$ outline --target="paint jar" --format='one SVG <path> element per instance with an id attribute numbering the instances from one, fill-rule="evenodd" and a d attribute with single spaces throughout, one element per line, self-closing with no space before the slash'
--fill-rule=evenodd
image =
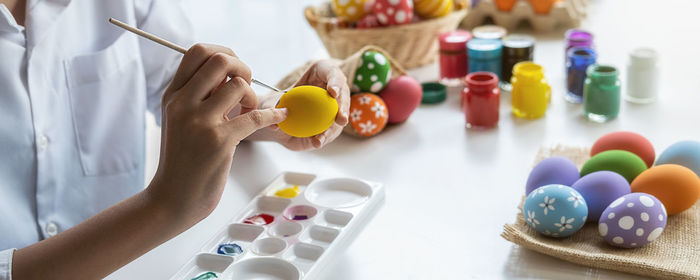
<path id="1" fill-rule="evenodd" d="M 496 39 L 500 40 L 507 34 L 507 30 L 503 27 L 496 25 L 481 25 L 472 29 L 472 34 L 474 38 L 485 39 Z"/>
<path id="2" fill-rule="evenodd" d="M 625 98 L 627 101 L 635 103 L 650 103 L 656 100 L 658 92 L 658 79 L 660 72 L 658 65 L 658 55 L 655 50 L 647 48 L 639 48 L 630 53 L 627 68 L 627 86 Z"/>
<path id="3" fill-rule="evenodd" d="M 533 62 L 527 61 L 516 64 L 513 69 L 513 75 L 511 79 L 511 83 L 513 87 L 511 93 L 511 108 L 514 115 L 520 118 L 539 118 L 544 116 L 551 96 L 551 89 L 544 76 L 544 68 Z"/>
<path id="4" fill-rule="evenodd" d="M 464 100 L 463 105 L 465 113 L 466 125 L 467 128 L 489 128 L 497 125 L 499 119 L 500 91 L 498 87 L 498 78 L 494 73 L 488 72 L 475 72 L 467 75 L 464 81 L 465 85 L 462 95 Z"/>
<path id="5" fill-rule="evenodd" d="M 568 50 L 567 69 L 567 93 L 564 98 L 571 103 L 583 103 L 583 94 L 584 84 L 586 77 L 586 71 L 589 66 L 596 63 L 595 62 L 597 58 L 597 54 L 591 47 L 574 47 Z"/>
<path id="6" fill-rule="evenodd" d="M 457 30 L 455 31 L 447 32 L 439 35 L 440 54 L 439 58 L 440 74 L 440 82 L 447 86 L 456 86 L 460 85 L 462 80 L 468 73 L 467 43 L 472 37 L 469 31 Z"/>
<path id="7" fill-rule="evenodd" d="M 584 30 L 578 29 L 568 29 L 565 34 L 566 46 L 564 56 L 566 63 L 568 56 L 568 52 L 570 48 L 577 47 L 588 47 L 593 48 L 593 35 L 589 32 Z"/>
<path id="8" fill-rule="evenodd" d="M 499 76 L 501 72 L 501 57 L 502 45 L 500 40 L 492 39 L 480 39 L 476 38 L 471 40 L 467 43 L 469 62 L 469 67 L 468 71 L 469 73 L 482 71 L 491 72 Z"/>
<path id="9" fill-rule="evenodd" d="M 619 114 L 620 106 L 620 81 L 618 77 L 618 72 L 616 68 L 612 66 L 595 64 L 588 67 L 587 72 L 587 77 L 584 86 L 584 112 L 587 119 L 596 122 L 606 122 L 615 118 Z"/>
<path id="10" fill-rule="evenodd" d="M 524 61 L 533 61 L 534 47 L 535 40 L 532 36 L 519 34 L 506 35 L 502 40 L 503 47 L 502 50 L 502 71 L 499 84 L 502 90 L 509 91 L 513 88 L 510 82 L 512 75 L 513 66 L 518 63 Z"/>

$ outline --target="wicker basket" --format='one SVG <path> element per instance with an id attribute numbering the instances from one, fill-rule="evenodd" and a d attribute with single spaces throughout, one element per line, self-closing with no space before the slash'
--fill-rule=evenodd
<path id="1" fill-rule="evenodd" d="M 438 53 L 437 37 L 441 33 L 454 30 L 467 14 L 468 1 L 455 1 L 455 10 L 449 15 L 440 18 L 424 20 L 410 24 L 378 28 L 362 29 L 347 28 L 340 26 L 332 11 L 332 7 L 330 1 L 317 7 L 310 6 L 305 9 L 305 16 L 308 22 L 316 31 L 331 57 L 335 58 L 344 59 L 367 45 L 373 45 L 381 47 L 389 53 L 403 66 L 409 69 L 428 64 L 434 61 Z"/>

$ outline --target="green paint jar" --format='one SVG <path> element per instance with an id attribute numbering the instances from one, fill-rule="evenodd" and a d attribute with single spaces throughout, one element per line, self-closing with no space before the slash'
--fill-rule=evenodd
<path id="1" fill-rule="evenodd" d="M 587 68 L 587 77 L 584 84 L 584 112 L 587 119 L 591 121 L 603 123 L 616 118 L 620 110 L 620 102 L 621 98 L 620 87 L 621 83 L 618 77 L 620 73 L 614 66 L 594 64 Z"/>

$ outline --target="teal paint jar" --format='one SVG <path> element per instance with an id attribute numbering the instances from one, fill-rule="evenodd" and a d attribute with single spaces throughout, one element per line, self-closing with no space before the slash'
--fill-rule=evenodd
<path id="1" fill-rule="evenodd" d="M 584 114 L 588 120 L 601 123 L 609 121 L 617 117 L 620 110 L 621 96 L 619 74 L 618 70 L 614 66 L 594 64 L 588 67 L 586 72 L 587 76 L 584 85 Z"/>

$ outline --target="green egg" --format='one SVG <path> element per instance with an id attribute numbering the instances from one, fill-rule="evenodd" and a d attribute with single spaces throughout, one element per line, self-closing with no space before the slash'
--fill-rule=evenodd
<path id="1" fill-rule="evenodd" d="M 361 57 L 361 63 L 357 68 L 353 83 L 353 91 L 358 92 L 364 92 L 379 93 L 386 85 L 388 83 L 391 76 L 391 66 L 389 61 L 382 53 L 374 51 L 365 51 Z"/>
<path id="2" fill-rule="evenodd" d="M 583 166 L 580 171 L 581 177 L 590 173 L 603 170 L 615 172 L 623 176 L 630 183 L 641 173 L 647 169 L 645 162 L 640 157 L 633 153 L 621 150 L 609 150 L 597 154 L 588 160 Z"/>

